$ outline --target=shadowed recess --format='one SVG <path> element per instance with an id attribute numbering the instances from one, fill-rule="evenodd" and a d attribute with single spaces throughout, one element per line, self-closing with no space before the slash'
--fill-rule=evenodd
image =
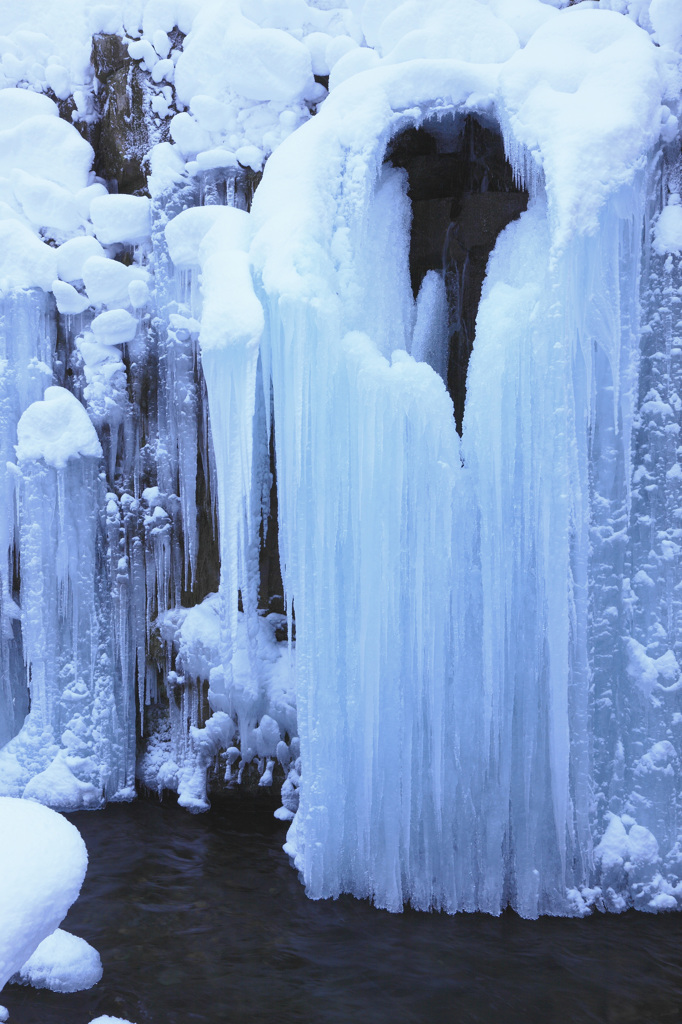
<path id="1" fill-rule="evenodd" d="M 413 293 L 416 297 L 427 270 L 443 273 L 447 293 L 449 314 L 449 348 L 447 386 L 454 404 L 457 427 L 461 434 L 466 387 L 467 368 L 473 344 L 477 311 L 489 256 L 500 232 L 526 209 L 529 195 L 515 183 L 512 169 L 505 157 L 502 137 L 496 130 L 472 117 L 457 120 L 449 115 L 439 120 L 429 120 L 420 128 L 410 128 L 393 138 L 386 157 L 393 165 L 407 170 L 413 214 L 410 250 L 410 270 Z"/>

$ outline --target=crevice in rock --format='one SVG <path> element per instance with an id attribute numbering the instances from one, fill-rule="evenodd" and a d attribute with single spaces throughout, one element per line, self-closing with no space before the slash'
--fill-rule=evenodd
<path id="1" fill-rule="evenodd" d="M 270 477 L 269 508 L 267 520 L 261 523 L 261 545 L 259 561 L 260 577 L 259 606 L 270 612 L 284 613 L 284 591 L 281 573 L 278 540 L 278 506 L 275 449 L 274 422 L 270 439 Z"/>

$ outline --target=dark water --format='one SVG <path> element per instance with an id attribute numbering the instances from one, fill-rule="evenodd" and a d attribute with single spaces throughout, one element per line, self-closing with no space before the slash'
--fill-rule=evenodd
<path id="1" fill-rule="evenodd" d="M 196 818 L 172 805 L 143 800 L 131 805 L 113 805 L 103 812 L 71 815 L 89 847 L 90 865 L 84 888 L 63 926 L 91 942 L 102 953 L 104 979 L 91 991 L 66 996 L 9 985 L 1 995 L 11 1012 L 10 1024 L 85 1024 L 102 1013 L 145 1024 L 451 1024 L 583 1024 L 589 1022 L 660 1024 L 682 1021 L 682 914 L 597 916 L 584 920 L 545 919 L 528 923 L 509 913 L 496 920 L 482 915 L 389 915 L 351 898 L 315 903 L 307 899 L 281 848 L 285 829 L 276 821 L 219 808 Z"/>

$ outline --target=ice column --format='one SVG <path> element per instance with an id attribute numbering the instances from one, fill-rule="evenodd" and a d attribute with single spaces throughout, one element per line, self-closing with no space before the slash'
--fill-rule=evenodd
<path id="1" fill-rule="evenodd" d="M 134 715 L 113 652 L 109 627 L 111 615 L 103 539 L 99 515 L 104 503 L 104 483 L 99 471 L 102 450 L 92 423 L 76 398 L 59 386 L 46 389 L 44 399 L 29 406 L 19 422 L 17 452 L 20 472 L 19 531 L 23 647 L 32 707 L 21 730 L 0 753 L 4 789 L 62 808 L 96 807 L 108 799 L 128 799 L 134 792 Z"/>
<path id="2" fill-rule="evenodd" d="M 209 699 L 213 711 L 236 714 L 245 758 L 247 739 L 257 723 L 262 683 L 258 652 L 258 604 L 260 528 L 262 508 L 263 479 L 269 472 L 262 377 L 259 371 L 259 347 L 264 325 L 263 309 L 254 292 L 247 249 L 250 236 L 249 215 L 231 207 L 203 239 L 200 250 L 204 301 L 200 335 L 202 364 L 206 381 L 216 463 L 220 530 L 223 669 L 212 678 Z M 233 667 L 238 646 L 245 646 L 250 671 L 236 679 Z M 241 597 L 246 629 L 239 631 L 238 606 Z"/>
<path id="3" fill-rule="evenodd" d="M 45 386 L 51 381 L 54 329 L 47 296 L 38 289 L 10 291 L 0 299 L 0 747 L 18 731 L 28 708 L 27 693 L 21 653 L 19 610 L 15 600 L 18 596 L 14 589 L 15 495 L 16 472 L 12 468 L 15 458 L 16 429 L 20 416 L 30 403 L 42 397 Z"/>
<path id="4" fill-rule="evenodd" d="M 300 807 L 288 843 L 313 899 L 348 892 L 374 899 L 377 905 L 398 911 L 408 899 L 418 908 L 440 907 L 453 911 L 462 905 L 451 809 L 458 752 L 453 733 L 456 712 L 450 658 L 452 650 L 453 497 L 460 461 L 452 405 L 441 378 L 425 363 L 417 364 L 405 349 L 413 317 L 407 262 L 409 219 L 399 213 L 405 201 L 404 176 L 393 172 L 380 180 L 376 202 L 384 209 L 388 188 L 399 204 L 391 232 L 383 232 L 365 258 L 362 228 L 353 220 L 347 235 L 359 242 L 353 253 L 358 281 L 371 282 L 373 302 L 352 304 L 352 320 L 361 330 L 344 331 L 344 311 L 326 280 L 308 301 L 273 296 L 268 307 L 267 360 L 272 367 L 280 518 L 280 549 L 286 593 L 295 606 L 297 644 L 297 712 L 304 766 Z M 399 324 L 391 349 L 388 329 L 377 343 L 371 335 L 376 309 L 398 310 Z M 353 217 L 372 219 L 370 190 Z"/>

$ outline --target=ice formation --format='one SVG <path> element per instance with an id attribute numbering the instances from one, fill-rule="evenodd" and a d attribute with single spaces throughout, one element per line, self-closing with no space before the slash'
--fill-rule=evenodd
<path id="1" fill-rule="evenodd" d="M 175 789 L 183 806 L 201 811 L 216 784 L 282 783 L 282 819 L 293 819 L 286 844 L 313 898 L 351 892 L 384 907 L 580 915 L 600 909 L 670 909 L 682 903 L 680 742 L 680 356 L 678 312 L 682 250 L 678 110 L 682 25 L 675 0 L 587 0 L 571 6 L 560 0 L 353 0 L 347 6 L 296 0 L 124 0 L 108 5 L 30 0 L 24 10 L 45 13 L 51 36 L 28 32 L 18 12 L 6 13 L 0 44 L 0 734 L 0 792 L 71 809 L 134 796 L 135 775 L 152 789 Z M 111 128 L 123 97 L 140 105 L 123 153 Z M 475 272 L 465 233 L 490 236 Z M 434 257 L 429 216 L 450 224 Z M 441 175 L 461 175 L 458 212 Z M 102 174 L 104 154 L 119 160 L 118 178 Z M 418 174 L 437 205 L 420 205 Z M 487 160 L 498 142 L 508 171 Z"/>

